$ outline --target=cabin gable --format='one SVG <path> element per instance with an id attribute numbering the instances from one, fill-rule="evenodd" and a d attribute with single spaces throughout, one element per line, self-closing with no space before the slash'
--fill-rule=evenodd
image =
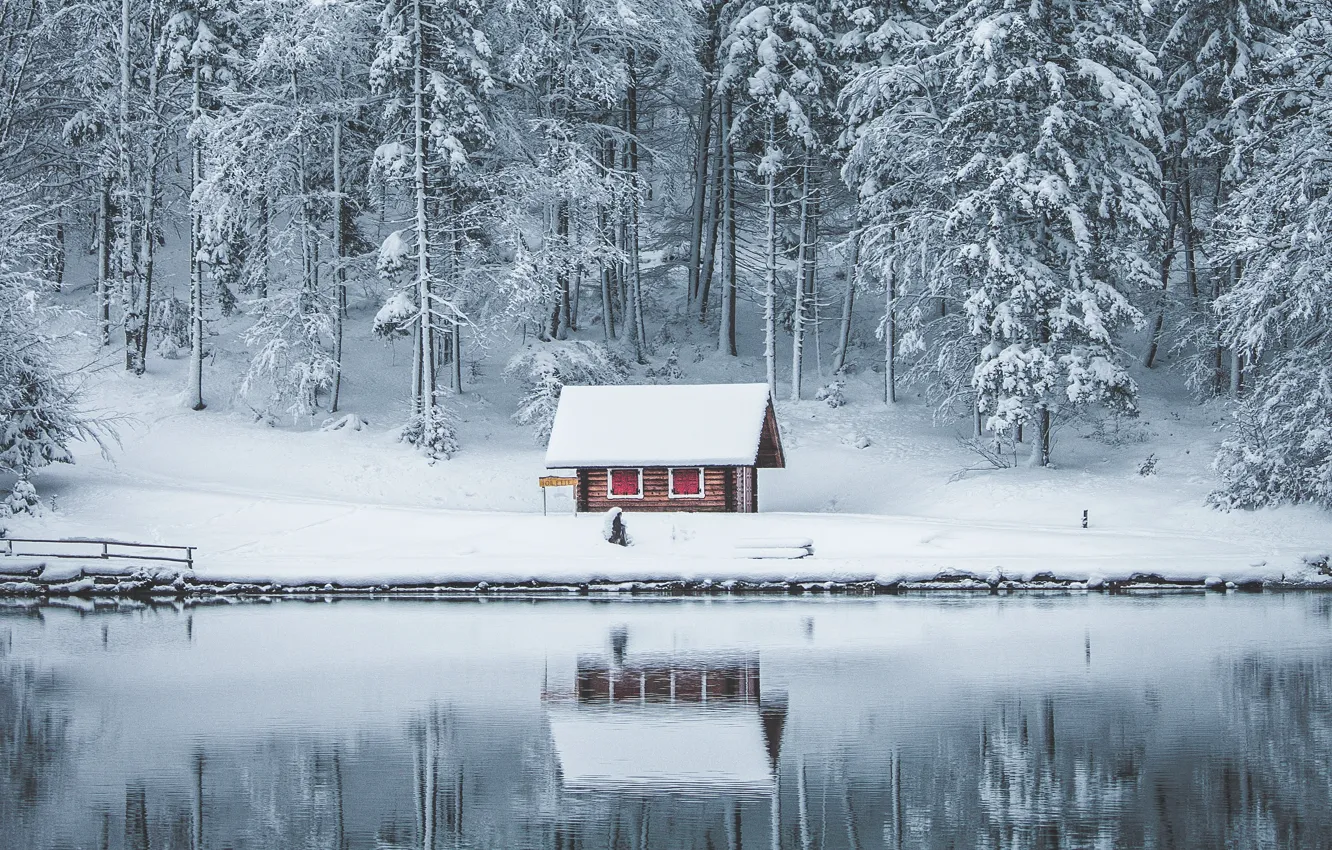
<path id="1" fill-rule="evenodd" d="M 755 465 L 759 468 L 785 468 L 784 453 L 774 409 L 769 400 L 765 414 L 759 440 Z"/>

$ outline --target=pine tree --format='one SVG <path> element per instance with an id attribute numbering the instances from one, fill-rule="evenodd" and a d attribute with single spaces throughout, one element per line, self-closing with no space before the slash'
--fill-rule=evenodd
<path id="1" fill-rule="evenodd" d="M 1142 321 L 1130 297 L 1152 278 L 1141 238 L 1165 220 L 1154 183 L 1159 177 L 1151 146 L 1160 142 L 1159 106 L 1150 83 L 1157 73 L 1152 54 L 1134 37 L 1142 28 L 1140 7 L 1127 1 L 1091 6 L 1065 0 L 1018 5 L 1002 0 L 971 0 L 955 9 L 935 31 L 939 51 L 933 58 L 951 108 L 939 131 L 957 194 L 947 212 L 947 232 L 960 244 L 961 268 L 973 281 L 965 306 L 971 330 L 983 347 L 972 381 L 991 429 L 1006 431 L 1034 422 L 1033 465 L 1049 464 L 1052 415 L 1063 409 L 1097 403 L 1132 410 L 1136 388 L 1122 364 L 1113 334 L 1118 326 Z"/>
<path id="2" fill-rule="evenodd" d="M 1236 285 L 1215 301 L 1221 342 L 1256 368 L 1256 383 L 1236 409 L 1233 429 L 1214 463 L 1223 483 L 1210 499 L 1215 506 L 1252 508 L 1288 502 L 1311 502 L 1332 509 L 1332 322 L 1332 255 L 1326 236 L 1332 229 L 1332 166 L 1326 156 L 1332 137 L 1327 119 L 1332 100 L 1332 6 L 1323 0 L 1309 6 L 1309 14 L 1267 57 L 1260 70 L 1265 78 L 1241 106 L 1253 116 L 1252 131 L 1239 138 L 1248 177 L 1239 184 L 1220 215 L 1221 259 L 1238 270 Z"/>
<path id="3" fill-rule="evenodd" d="M 782 183 L 794 178 L 802 210 L 796 275 L 795 346 L 792 396 L 799 398 L 803 335 L 805 282 L 809 244 L 808 218 L 813 187 L 809 177 L 811 160 L 825 148 L 820 132 L 819 120 L 831 109 L 823 79 L 830 42 L 821 25 L 827 14 L 810 2 L 785 2 L 753 6 L 734 22 L 723 46 L 727 57 L 719 83 L 744 115 L 744 126 L 761 135 L 762 153 L 755 171 L 763 182 L 765 227 L 763 304 L 765 365 L 770 392 L 776 393 L 776 328 L 780 250 L 778 225 Z"/>
<path id="4" fill-rule="evenodd" d="M 204 152 L 201 141 L 207 136 L 207 123 L 211 118 L 216 89 L 233 83 L 233 70 L 241 61 L 235 44 L 240 33 L 240 23 L 231 0 L 184 0 L 171 14 L 164 28 L 166 70 L 189 81 L 187 112 L 190 120 L 190 182 L 191 202 L 189 235 L 190 301 L 190 368 L 186 390 L 187 404 L 196 412 L 206 407 L 203 397 L 203 372 L 205 321 L 205 306 L 202 213 L 194 194 L 204 180 Z"/>
<path id="5" fill-rule="evenodd" d="M 52 285 L 29 260 L 43 251 L 40 232 L 33 227 L 38 210 L 25 200 L 29 194 L 15 184 L 0 180 L 0 193 L 10 200 L 0 210 L 0 473 L 16 476 L 15 496 L 23 496 L 0 504 L 4 512 L 31 502 L 31 477 L 48 464 L 74 462 L 68 443 L 85 436 L 96 436 L 96 431 L 77 406 L 77 394 L 68 377 L 57 372 L 54 343 L 59 336 L 51 324 L 56 312 L 45 305 L 44 294 Z"/>
<path id="6" fill-rule="evenodd" d="M 1168 226 L 1153 239 L 1160 254 L 1157 308 L 1145 364 L 1152 365 L 1163 336 L 1169 347 L 1183 354 L 1191 385 L 1203 396 L 1237 393 L 1243 368 L 1241 352 L 1225 352 L 1211 304 L 1234 284 L 1235 270 L 1222 261 L 1213 226 L 1243 172 L 1235 142 L 1248 131 L 1252 118 L 1247 98 L 1259 69 L 1291 24 L 1293 6 L 1273 0 L 1176 0 L 1166 17 L 1158 51 L 1163 72 L 1159 86 L 1163 103 L 1164 144 L 1157 151 L 1163 177 L 1161 194 L 1168 213 Z M 1167 311 L 1174 317 L 1167 327 Z"/>
<path id="7" fill-rule="evenodd" d="M 376 152 L 376 164 L 387 177 L 406 183 L 414 212 L 409 227 L 390 236 L 402 243 L 404 232 L 414 241 L 412 283 L 416 307 L 413 364 L 413 412 L 403 436 L 432 457 L 446 457 L 456 450 L 456 439 L 440 401 L 436 358 L 444 324 L 457 325 L 462 317 L 440 290 L 440 250 L 450 243 L 438 244 L 430 212 L 433 205 L 446 199 L 472 164 L 475 152 L 490 141 L 491 130 L 484 103 L 492 87 L 489 43 L 479 26 L 485 10 L 478 0 L 389 0 L 380 16 L 381 41 L 371 69 L 372 88 L 388 97 L 385 113 L 391 135 Z M 394 271 L 392 262 L 380 266 Z"/>

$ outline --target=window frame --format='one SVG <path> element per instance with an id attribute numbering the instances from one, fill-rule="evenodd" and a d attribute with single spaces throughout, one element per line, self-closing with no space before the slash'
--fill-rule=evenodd
<path id="1" fill-rule="evenodd" d="M 685 467 L 668 467 L 667 494 L 669 499 L 703 499 L 706 495 L 706 467 L 698 467 L 689 466 Z M 674 476 L 677 469 L 688 469 L 697 470 L 699 476 L 698 481 L 699 488 L 697 493 L 685 494 L 677 494 L 674 489 Z"/>
<path id="2" fill-rule="evenodd" d="M 607 468 L 606 487 L 607 499 L 614 500 L 642 500 L 645 496 L 644 489 L 643 468 L 623 467 Z M 629 470 L 635 471 L 637 475 L 637 493 L 630 495 L 613 493 L 613 472 Z"/>

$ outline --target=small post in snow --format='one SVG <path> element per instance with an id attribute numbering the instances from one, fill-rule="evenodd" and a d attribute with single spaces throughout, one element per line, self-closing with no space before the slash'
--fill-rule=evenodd
<path id="1" fill-rule="evenodd" d="M 1082 513 L 1082 518 L 1081 527 L 1084 529 L 1088 528 L 1088 510 L 1084 509 Z"/>

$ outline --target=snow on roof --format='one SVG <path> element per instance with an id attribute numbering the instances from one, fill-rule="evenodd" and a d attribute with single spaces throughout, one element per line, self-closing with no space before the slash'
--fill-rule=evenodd
<path id="1" fill-rule="evenodd" d="M 546 454 L 546 468 L 625 466 L 743 466 L 755 464 L 769 399 L 767 384 L 693 385 L 565 386 L 561 394 Z"/>
<path id="2" fill-rule="evenodd" d="M 766 788 L 772 780 L 758 708 L 669 707 L 651 706 L 608 709 L 560 708 L 550 711 L 549 721 L 565 787 L 588 789 L 618 789 L 630 784 L 684 787 L 711 786 Z"/>

